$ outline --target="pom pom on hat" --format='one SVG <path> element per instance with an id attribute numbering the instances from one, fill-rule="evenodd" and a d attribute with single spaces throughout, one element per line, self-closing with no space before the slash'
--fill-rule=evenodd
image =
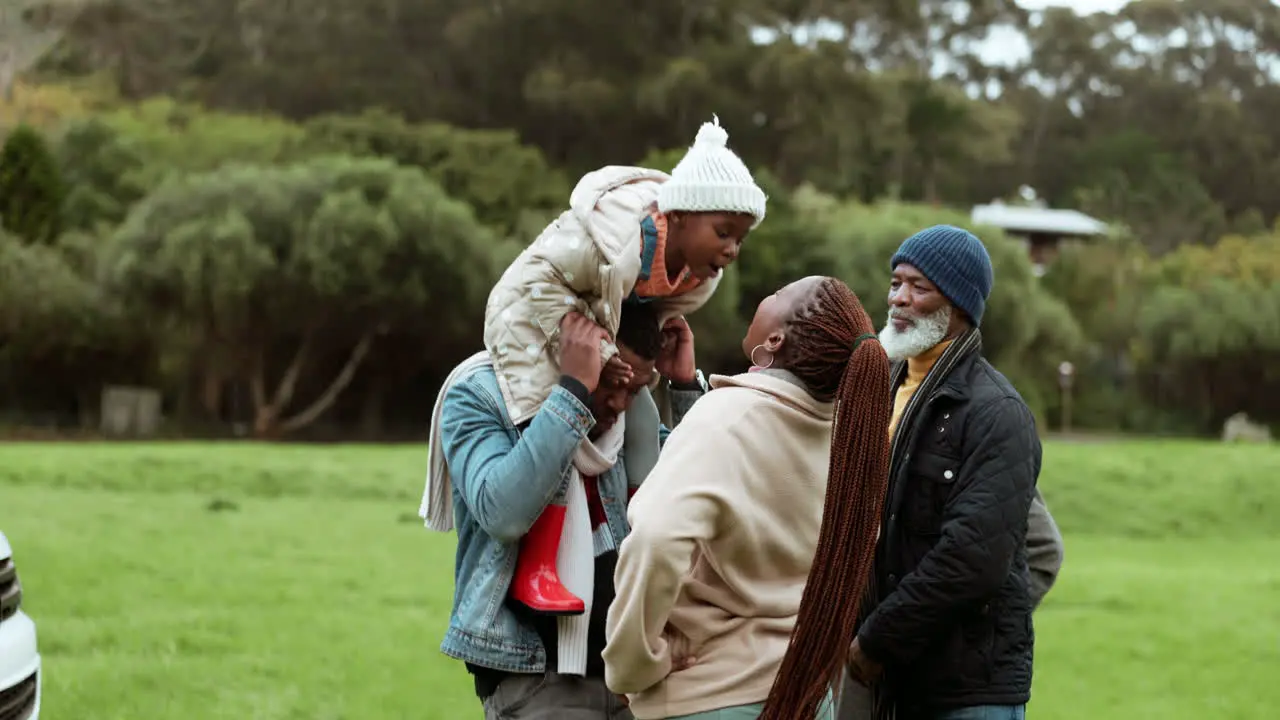
<path id="1" fill-rule="evenodd" d="M 747 214 L 753 217 L 757 226 L 765 217 L 766 197 L 740 158 L 727 147 L 728 133 L 719 123 L 718 117 L 714 116 L 712 122 L 703 123 L 696 136 L 693 145 L 671 173 L 671 179 L 664 183 L 659 190 L 658 205 L 661 212 L 683 211 L 692 212 L 726 212 Z"/>
<path id="2" fill-rule="evenodd" d="M 719 123 L 718 116 L 713 115 L 713 122 L 703 123 L 694 141 L 694 147 L 709 148 L 726 148 L 728 140 L 728 134 Z"/>

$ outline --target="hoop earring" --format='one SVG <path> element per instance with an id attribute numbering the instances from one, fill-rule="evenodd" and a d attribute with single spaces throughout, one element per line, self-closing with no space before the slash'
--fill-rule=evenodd
<path id="1" fill-rule="evenodd" d="M 757 351 L 765 347 L 761 344 L 754 347 L 749 355 L 750 362 L 757 368 L 764 369 L 771 367 L 774 360 L 774 355 L 771 353 L 767 364 L 762 364 L 757 362 L 754 357 L 756 351 Z"/>

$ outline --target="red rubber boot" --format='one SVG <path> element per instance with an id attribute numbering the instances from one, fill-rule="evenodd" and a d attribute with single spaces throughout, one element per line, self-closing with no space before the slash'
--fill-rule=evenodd
<path id="1" fill-rule="evenodd" d="M 559 579 L 556 563 L 567 507 L 553 504 L 547 506 L 521 542 L 516 568 L 509 592 L 511 598 L 539 614 L 557 616 L 579 615 L 585 612 L 585 602 L 566 589 Z"/>

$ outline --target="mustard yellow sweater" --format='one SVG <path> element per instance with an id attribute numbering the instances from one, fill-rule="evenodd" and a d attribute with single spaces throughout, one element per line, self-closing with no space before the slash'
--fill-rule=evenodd
<path id="1" fill-rule="evenodd" d="M 890 437 L 892 439 L 907 405 L 936 362 L 945 351 L 952 341 L 946 339 L 930 350 L 914 358 L 908 359 L 908 367 L 907 376 L 897 390 L 895 394 L 893 410 L 889 427 Z"/>

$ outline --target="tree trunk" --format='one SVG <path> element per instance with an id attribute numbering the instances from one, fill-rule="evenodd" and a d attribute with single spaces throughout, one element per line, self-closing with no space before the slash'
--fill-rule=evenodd
<path id="1" fill-rule="evenodd" d="M 327 389 L 307 408 L 291 418 L 283 421 L 280 425 L 280 430 L 285 433 L 298 430 L 312 423 L 335 402 L 337 398 L 354 378 L 356 372 L 371 348 L 375 333 L 369 332 L 363 336 L 352 352 L 344 366 Z"/>
<path id="2" fill-rule="evenodd" d="M 95 384 L 91 386 L 81 385 L 77 388 L 76 394 L 79 426 L 83 429 L 92 429 L 97 426 L 100 413 L 100 409 L 102 390 L 101 386 Z"/>
<path id="3" fill-rule="evenodd" d="M 1041 99 L 1038 105 L 1034 127 L 1030 140 L 1025 147 L 1021 160 L 1022 176 L 1030 183 L 1035 176 L 1033 173 L 1037 164 L 1039 149 L 1047 130 L 1049 114 L 1054 97 L 1050 95 Z"/>
<path id="4" fill-rule="evenodd" d="M 224 374 L 217 368 L 206 366 L 202 378 L 201 406 L 206 419 L 215 422 L 221 420 L 222 399 L 225 382 Z"/>
<path id="5" fill-rule="evenodd" d="M 270 399 L 267 398 L 267 364 L 265 347 L 257 350 L 252 360 L 250 385 L 254 414 L 253 433 L 256 438 L 265 439 L 279 436 L 284 430 L 280 425 L 280 419 L 293 398 L 300 375 L 308 357 L 316 332 L 314 328 L 305 333 L 299 346 Z"/>
<path id="6" fill-rule="evenodd" d="M 279 435 L 277 424 L 278 414 L 273 406 L 255 406 L 252 434 L 255 438 L 261 440 L 271 439 Z"/>
<path id="7" fill-rule="evenodd" d="M 924 201 L 936 207 L 939 205 L 939 196 L 937 184 L 938 170 L 938 163 L 936 159 L 932 158 L 925 162 L 924 190 Z"/>
<path id="8" fill-rule="evenodd" d="M 267 401 L 266 364 L 261 355 L 255 358 L 250 382 L 254 411 L 253 435 L 260 439 L 274 439 L 307 426 L 313 422 L 334 403 L 343 390 L 348 386 L 371 348 L 375 333 L 370 331 L 357 343 L 344 366 L 325 391 L 313 402 L 303 410 L 292 417 L 284 419 L 284 412 L 293 398 L 297 382 L 310 350 L 315 331 L 311 329 L 305 336 L 271 399 Z"/>
<path id="9" fill-rule="evenodd" d="M 17 65 L 16 50 L 9 48 L 2 48 L 0 52 L 0 98 L 7 102 L 11 102 L 13 98 L 13 86 L 17 71 Z"/>
<path id="10" fill-rule="evenodd" d="M 253 417 L 252 431 L 254 436 L 260 438 L 267 432 L 274 423 L 274 419 L 277 414 L 267 401 L 266 386 L 266 372 L 265 351 L 260 347 L 253 357 L 249 383 Z"/>
<path id="11" fill-rule="evenodd" d="M 894 150 L 893 158 L 890 168 L 890 174 L 887 192 L 890 199 L 894 202 L 901 201 L 903 192 L 905 186 L 906 168 L 908 150 L 905 142 Z"/>
<path id="12" fill-rule="evenodd" d="M 376 375 L 371 378 L 361 404 L 360 425 L 360 436 L 367 441 L 377 440 L 381 437 L 383 429 L 383 414 L 385 405 L 386 389 L 385 375 Z"/>

